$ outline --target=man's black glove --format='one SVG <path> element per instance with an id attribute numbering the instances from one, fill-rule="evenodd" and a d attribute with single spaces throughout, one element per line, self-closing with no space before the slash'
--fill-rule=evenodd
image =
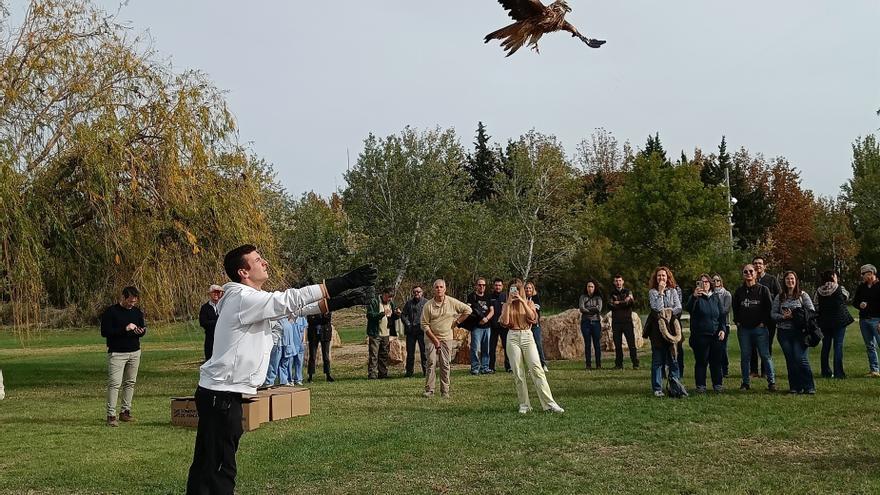
<path id="1" fill-rule="evenodd" d="M 364 265 L 338 277 L 326 279 L 324 283 L 328 293 L 331 298 L 348 290 L 364 286 L 373 286 L 378 278 L 378 271 L 373 265 Z"/>
<path id="2" fill-rule="evenodd" d="M 368 304 L 372 299 L 376 297 L 374 288 L 369 286 L 352 289 L 330 298 L 327 302 L 328 311 L 331 312 L 348 307 Z"/>

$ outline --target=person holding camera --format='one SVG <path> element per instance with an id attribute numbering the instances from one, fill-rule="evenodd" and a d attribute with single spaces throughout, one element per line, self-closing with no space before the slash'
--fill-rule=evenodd
<path id="1" fill-rule="evenodd" d="M 782 290 L 773 300 L 771 314 L 772 318 L 777 322 L 777 336 L 786 361 L 790 393 L 805 394 L 816 394 L 815 385 L 808 357 L 808 348 L 803 337 L 803 331 L 807 320 L 805 310 L 816 311 L 809 295 L 800 289 L 799 281 L 795 272 L 791 271 L 786 271 L 783 276 L 784 284 Z"/>
<path id="2" fill-rule="evenodd" d="M 131 412 L 133 395 L 141 356 L 140 341 L 147 331 L 143 312 L 137 307 L 139 300 L 139 290 L 132 286 L 123 288 L 121 302 L 107 308 L 101 317 L 101 335 L 106 338 L 107 346 L 108 378 L 107 395 L 107 424 L 112 427 L 119 427 L 119 420 L 130 422 L 134 421 Z M 116 409 L 120 387 L 123 389 L 121 412 L 117 418 Z"/>
<path id="3" fill-rule="evenodd" d="M 555 402 L 546 378 L 531 328 L 538 322 L 538 313 L 533 302 L 526 298 L 524 284 L 520 279 L 510 281 L 508 297 L 502 307 L 499 323 L 509 330 L 505 350 L 509 358 L 519 402 L 519 412 L 524 415 L 532 410 L 525 376 L 526 372 L 531 376 L 543 410 L 561 414 L 565 410 Z"/>
<path id="4" fill-rule="evenodd" d="M 727 332 L 726 323 L 726 313 L 720 297 L 712 288 L 712 283 L 708 274 L 702 274 L 695 284 L 694 292 L 689 298 L 685 306 L 690 315 L 690 325 L 691 331 L 690 344 L 695 356 L 695 383 L 697 393 L 706 393 L 706 382 L 707 366 L 709 367 L 713 388 L 716 393 L 722 392 L 722 383 L 723 379 L 722 366 L 723 347 Z"/>

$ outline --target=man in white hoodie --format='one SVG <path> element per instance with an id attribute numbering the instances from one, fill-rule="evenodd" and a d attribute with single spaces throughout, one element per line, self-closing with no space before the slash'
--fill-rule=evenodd
<path id="1" fill-rule="evenodd" d="M 199 383 L 195 396 L 199 419 L 193 462 L 190 468 L 187 486 L 187 494 L 234 494 L 236 470 L 236 453 L 242 432 L 241 394 L 254 394 L 266 378 L 273 341 L 269 321 L 291 314 L 299 316 L 322 313 L 365 303 L 373 296 L 373 286 L 377 277 L 377 270 L 370 266 L 361 267 L 339 277 L 326 279 L 324 283 L 284 291 L 268 292 L 260 289 L 268 279 L 268 265 L 253 245 L 243 245 L 227 253 L 224 259 L 224 269 L 232 281 L 224 285 L 224 295 L 217 304 L 219 316 L 216 326 L 213 356 L 201 366 Z"/>

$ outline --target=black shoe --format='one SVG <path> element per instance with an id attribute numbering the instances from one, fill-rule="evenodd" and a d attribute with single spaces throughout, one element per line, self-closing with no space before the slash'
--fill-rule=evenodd
<path id="1" fill-rule="evenodd" d="M 768 386 L 768 391 L 771 392 L 776 392 L 777 390 L 776 384 L 774 383 L 769 383 Z"/>
<path id="2" fill-rule="evenodd" d="M 413 372 L 406 372 L 404 376 L 405 377 L 411 377 L 413 376 Z"/>
<path id="3" fill-rule="evenodd" d="M 310 373 L 310 375 L 308 375 L 307 382 L 310 383 L 313 381 L 313 377 Z"/>
<path id="4" fill-rule="evenodd" d="M 641 367 L 637 364 L 633 366 L 633 370 L 639 370 L 640 368 Z"/>
<path id="5" fill-rule="evenodd" d="M 335 381 L 333 377 L 328 373 L 326 376 L 326 381 L 329 382 L 333 382 Z"/>
<path id="6" fill-rule="evenodd" d="M 822 378 L 832 378 L 833 376 L 834 375 L 830 372 L 822 372 L 821 375 Z"/>
<path id="7" fill-rule="evenodd" d="M 750 390 L 750 384 L 742 383 L 740 387 L 740 390 Z"/>
<path id="8" fill-rule="evenodd" d="M 617 365 L 612 369 L 617 370 L 623 370 L 623 366 L 621 365 Z"/>

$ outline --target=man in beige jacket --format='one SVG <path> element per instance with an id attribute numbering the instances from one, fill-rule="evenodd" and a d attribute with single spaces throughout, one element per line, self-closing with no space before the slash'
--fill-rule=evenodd
<path id="1" fill-rule="evenodd" d="M 454 342 L 453 335 L 453 330 L 461 324 L 473 310 L 468 305 L 446 294 L 446 285 L 444 280 L 438 279 L 433 283 L 434 295 L 433 299 L 426 304 L 422 313 L 421 325 L 426 337 L 426 349 L 427 359 L 425 391 L 423 395 L 427 397 L 433 397 L 436 381 L 436 368 L 439 363 L 440 387 L 441 397 L 449 398 L 451 354 Z"/>

